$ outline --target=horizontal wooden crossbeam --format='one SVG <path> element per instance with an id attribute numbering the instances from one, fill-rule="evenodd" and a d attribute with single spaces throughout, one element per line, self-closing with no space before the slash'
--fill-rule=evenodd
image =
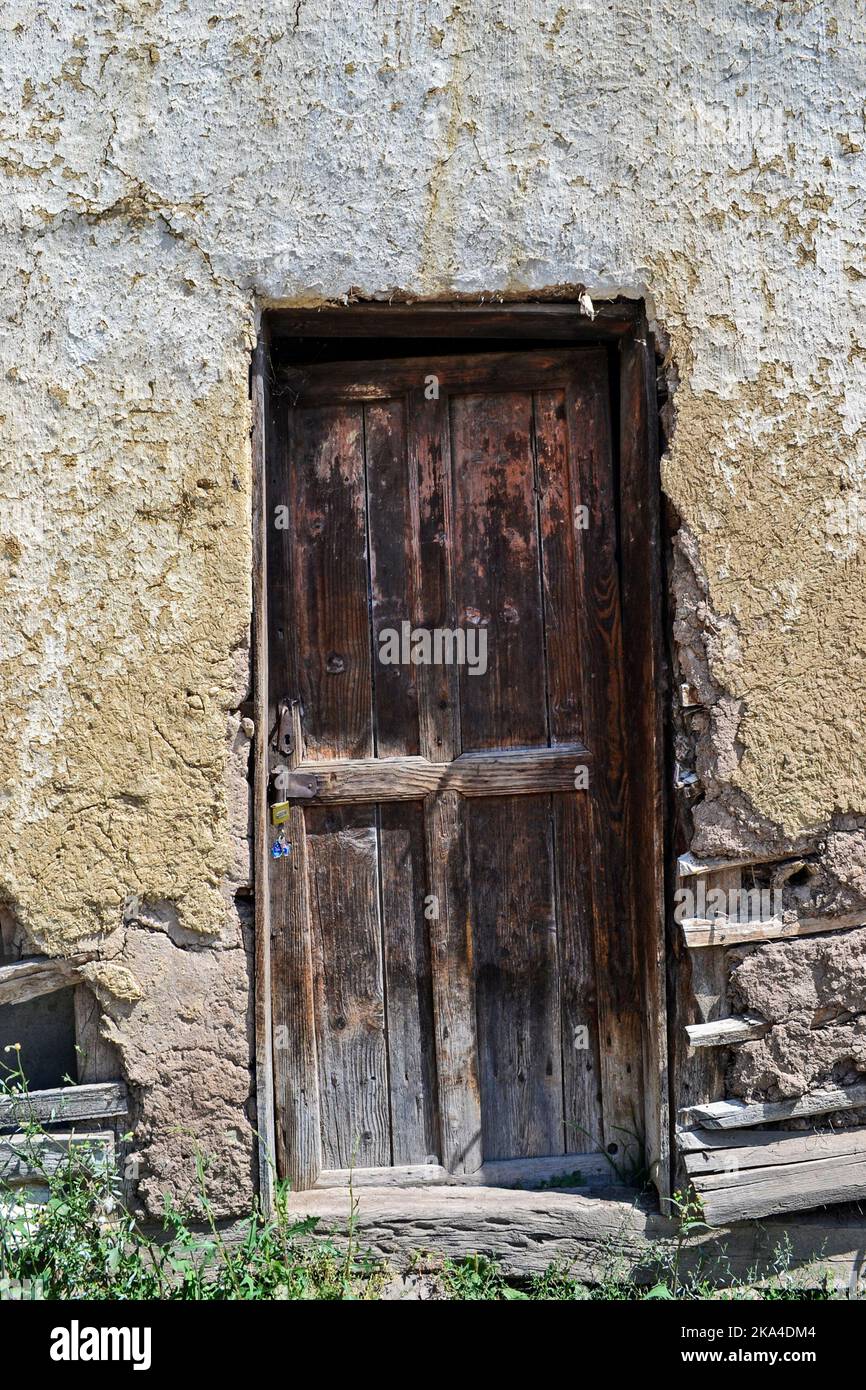
<path id="1" fill-rule="evenodd" d="M 711 857 L 704 859 L 699 859 L 689 851 L 677 859 L 677 873 L 680 878 L 685 878 L 721 872 L 734 868 L 773 863 L 783 863 L 798 857 L 792 853 L 766 852 L 757 852 L 724 858 Z"/>
<path id="2" fill-rule="evenodd" d="M 293 771 L 293 776 L 316 778 L 316 793 L 312 804 L 405 801 L 420 800 L 433 793 L 455 791 L 467 797 L 487 797 L 572 791 L 581 788 L 577 772 L 591 764 L 591 755 L 581 743 L 575 743 L 548 748 L 513 749 L 464 753 L 452 762 L 436 763 L 419 756 L 384 759 L 362 759 L 302 762 Z"/>
<path id="3" fill-rule="evenodd" d="M 769 1031 L 771 1024 L 766 1020 L 756 1015 L 746 1014 L 698 1024 L 686 1025 L 686 1031 L 691 1047 L 722 1047 L 759 1038 Z"/>
<path id="4" fill-rule="evenodd" d="M 77 1158 L 99 1170 L 109 1170 L 115 1163 L 115 1135 L 111 1132 L 100 1131 L 83 1133 L 57 1133 L 42 1135 L 16 1134 L 0 1138 L 0 1182 L 13 1185 L 37 1182 L 50 1176 L 67 1161 L 70 1151 L 74 1151 Z"/>
<path id="5" fill-rule="evenodd" d="M 128 1108 L 127 1088 L 123 1082 L 106 1082 L 4 1095 L 0 1097 L 0 1126 L 22 1125 L 34 1121 L 44 1124 L 90 1119 L 102 1119 L 126 1115 Z"/>
<path id="6" fill-rule="evenodd" d="M 807 1093 L 797 1098 L 783 1101 L 751 1102 L 728 1100 L 692 1106 L 679 1112 L 680 1124 L 688 1126 L 698 1126 L 709 1129 L 736 1129 L 795 1118 L 804 1118 L 840 1111 L 866 1107 L 866 1083 L 842 1088 L 828 1088 Z"/>
<path id="7" fill-rule="evenodd" d="M 866 913 L 862 911 L 833 917 L 805 917 L 788 922 L 780 918 L 740 921 L 724 917 L 683 919 L 680 924 L 688 947 L 694 948 L 737 945 L 745 942 L 780 940 L 856 928 L 866 925 Z"/>
<path id="8" fill-rule="evenodd" d="M 60 960 L 40 957 L 33 957 L 0 965 L 0 1004 L 21 1003 L 75 984 L 81 979 L 75 968 Z"/>

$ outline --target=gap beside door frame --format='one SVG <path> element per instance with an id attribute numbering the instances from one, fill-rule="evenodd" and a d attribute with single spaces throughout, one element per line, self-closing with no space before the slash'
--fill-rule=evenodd
<path id="1" fill-rule="evenodd" d="M 363 304 L 306 309 L 263 310 L 251 372 L 252 440 L 254 771 L 253 810 L 253 864 L 255 895 L 255 1060 L 259 1194 L 265 1211 L 272 1210 L 276 1165 L 270 942 L 268 787 L 268 740 L 277 718 L 268 696 L 266 447 L 273 424 L 269 394 L 271 352 L 274 341 L 296 338 L 358 338 L 360 358 L 364 339 L 399 338 L 523 341 L 542 340 L 566 346 L 594 344 L 608 347 L 613 371 L 618 363 L 619 416 L 617 497 L 620 589 L 624 663 L 624 704 L 630 715 L 627 766 L 628 802 L 626 806 L 627 904 L 636 925 L 643 1003 L 642 1034 L 646 1160 L 663 1205 L 671 1192 L 670 1102 L 665 977 L 663 730 L 665 675 L 662 639 L 662 565 L 660 531 L 659 447 L 654 346 L 641 301 L 621 299 L 598 304 L 592 320 L 574 302 Z"/>

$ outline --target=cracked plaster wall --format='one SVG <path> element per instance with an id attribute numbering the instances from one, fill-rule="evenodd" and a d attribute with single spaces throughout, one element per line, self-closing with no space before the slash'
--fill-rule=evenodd
<path id="1" fill-rule="evenodd" d="M 645 295 L 676 375 L 677 425 L 663 480 L 683 523 L 676 621 L 683 671 L 711 707 L 694 752 L 704 791 L 693 822 L 698 853 L 764 842 L 815 848 L 831 828 L 849 861 L 864 826 L 864 391 L 866 267 L 862 238 L 865 174 L 863 5 L 673 0 L 565 5 L 552 0 L 388 0 L 364 6 L 293 0 L 287 5 L 217 0 L 10 0 L 0 19 L 0 234 L 2 238 L 2 736 L 0 889 L 38 949 L 89 953 L 110 1032 L 140 1093 L 144 1195 L 190 1175 L 189 1123 L 214 1158 L 213 1181 L 221 1210 L 239 1210 L 251 1191 L 247 955 L 232 890 L 246 882 L 245 737 L 237 712 L 247 693 L 251 555 L 247 372 L 257 304 L 389 295 L 515 294 L 567 283 Z M 854 853 L 849 896 L 864 900 L 863 855 Z"/>

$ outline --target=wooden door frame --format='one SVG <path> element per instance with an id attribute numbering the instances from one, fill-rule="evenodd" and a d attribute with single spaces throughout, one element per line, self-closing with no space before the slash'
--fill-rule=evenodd
<path id="1" fill-rule="evenodd" d="M 665 666 L 663 658 L 659 454 L 654 345 L 641 301 L 620 299 L 598 304 L 592 319 L 575 302 L 362 304 L 306 309 L 263 310 L 251 371 L 252 444 L 254 769 L 253 790 L 253 866 L 255 890 L 255 1059 L 259 1192 L 263 1208 L 271 1210 L 276 1166 L 270 941 L 268 788 L 268 738 L 277 718 L 268 695 L 266 446 L 274 425 L 268 389 L 272 348 L 277 342 L 299 338 L 358 338 L 361 358 L 363 339 L 480 339 L 516 343 L 539 340 L 564 345 L 599 345 L 611 348 L 611 364 L 618 363 L 619 413 L 616 468 L 625 706 L 630 711 L 625 826 L 627 865 L 626 899 L 637 931 L 644 1010 L 642 1022 L 645 1144 L 650 1174 L 663 1202 L 671 1193 L 670 1113 L 665 980 L 663 725 Z"/>

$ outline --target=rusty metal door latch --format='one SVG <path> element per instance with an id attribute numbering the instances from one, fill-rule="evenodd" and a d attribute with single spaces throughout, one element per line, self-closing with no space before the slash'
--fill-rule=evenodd
<path id="1" fill-rule="evenodd" d="M 275 783 L 282 795 L 282 799 L 271 806 L 271 820 L 274 825 L 283 824 L 288 818 L 292 804 L 298 801 L 309 801 L 316 797 L 319 791 L 319 781 L 316 775 L 311 773 L 291 772 L 275 773 Z"/>
<path id="2" fill-rule="evenodd" d="M 271 804 L 271 820 L 273 825 L 278 826 L 287 822 L 292 802 L 312 800 L 319 792 L 319 781 L 315 774 L 296 771 L 282 764 L 271 770 L 270 778 L 271 790 L 281 798 Z M 299 728 L 298 701 L 283 700 L 278 704 L 276 725 L 270 745 L 276 754 L 289 758 L 296 750 L 296 724 Z"/>

